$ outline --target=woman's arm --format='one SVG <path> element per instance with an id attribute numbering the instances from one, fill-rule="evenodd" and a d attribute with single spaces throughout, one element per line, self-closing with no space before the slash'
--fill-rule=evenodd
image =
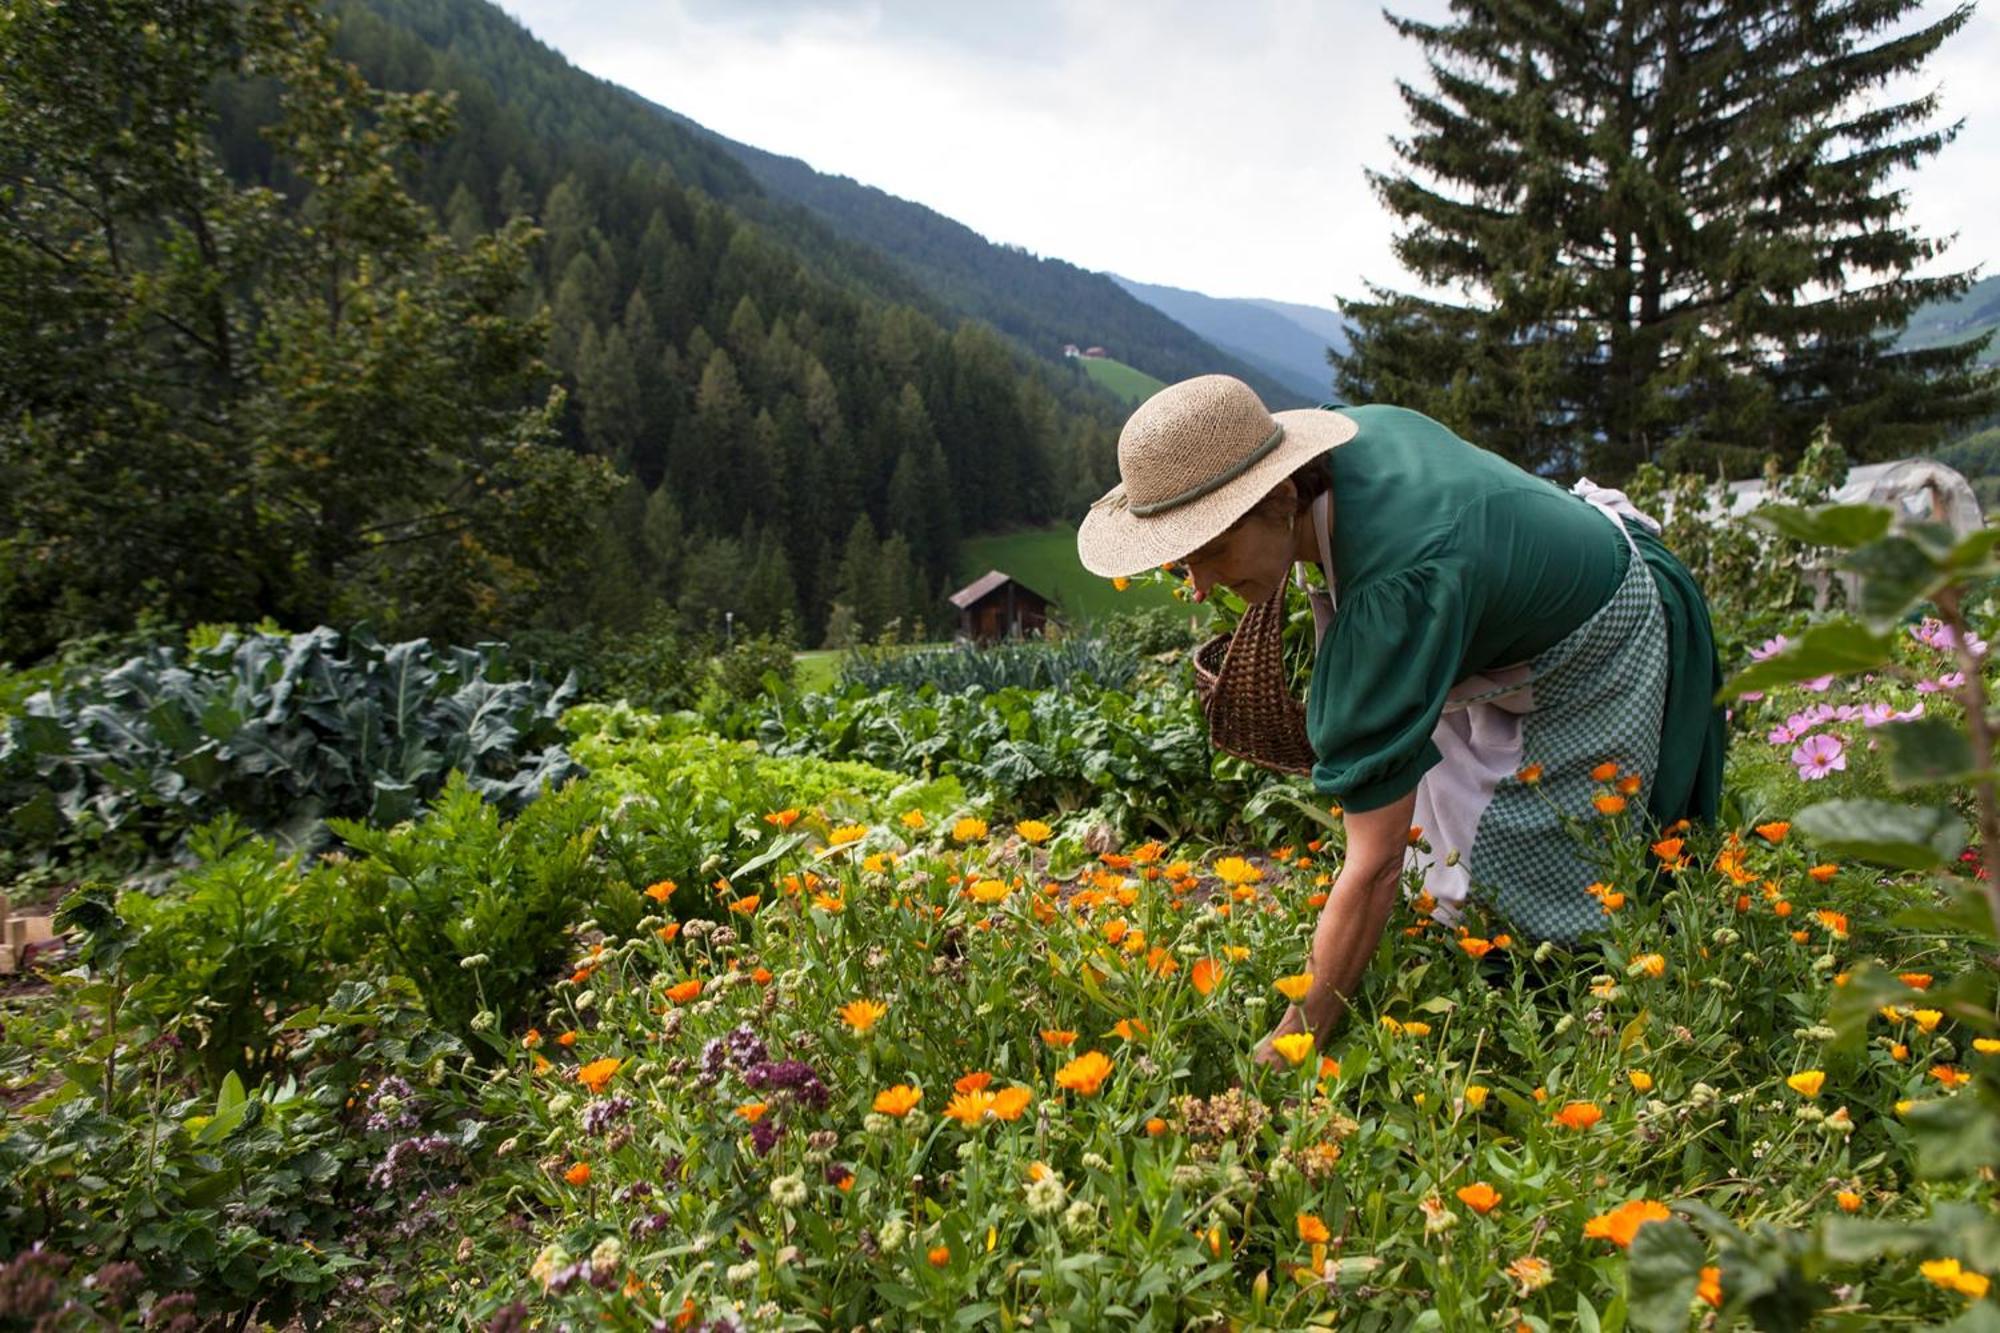
<path id="1" fill-rule="evenodd" d="M 1323 1042 L 1343 1013 L 1379 944 L 1395 899 L 1409 844 L 1408 837 L 1416 797 L 1414 792 L 1389 805 L 1369 812 L 1345 812 L 1346 858 L 1316 923 L 1308 966 L 1314 981 L 1302 1005 L 1290 1007 L 1272 1037 L 1308 1030 Z M 1254 1057 L 1275 1067 L 1285 1064 L 1268 1037 L 1259 1045 Z"/>

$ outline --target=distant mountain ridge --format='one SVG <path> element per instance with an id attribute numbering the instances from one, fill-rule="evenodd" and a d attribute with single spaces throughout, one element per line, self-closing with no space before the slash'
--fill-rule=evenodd
<path id="1" fill-rule="evenodd" d="M 1263 370 L 1315 404 L 1333 398 L 1332 370 L 1326 356 L 1329 345 L 1344 350 L 1348 344 L 1338 314 L 1331 310 L 1282 301 L 1215 297 L 1187 289 L 1147 283 L 1108 273 L 1114 282 L 1223 350 Z"/>
<path id="2" fill-rule="evenodd" d="M 1956 301 L 1932 303 L 1918 309 L 1899 341 L 1901 346 L 1912 349 L 1944 345 L 1965 341 L 2000 327 L 2000 275 L 1978 281 Z M 1983 354 L 1981 364 L 2000 367 L 2000 337 L 1996 337 Z"/>
<path id="3" fill-rule="evenodd" d="M 1167 382 L 1217 370 L 1240 375 L 1276 408 L 1309 405 L 1322 399 L 1296 376 L 1273 374 L 1269 364 L 1225 348 L 1153 303 L 1131 293 L 1110 276 L 988 240 L 967 226 L 932 209 L 846 177 L 821 172 L 801 160 L 734 141 L 669 108 L 650 104 L 666 119 L 729 154 L 773 198 L 804 207 L 845 241 L 871 248 L 899 263 L 937 302 L 990 323 L 1041 356 L 1061 361 L 1063 344 L 1102 345 L 1116 358 Z"/>

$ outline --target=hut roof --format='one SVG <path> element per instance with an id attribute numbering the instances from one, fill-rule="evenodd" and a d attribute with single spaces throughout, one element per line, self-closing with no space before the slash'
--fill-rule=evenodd
<path id="1" fill-rule="evenodd" d="M 967 608 L 1012 581 L 1017 587 L 1046 602 L 1047 598 L 1011 576 L 999 570 L 989 570 L 986 574 L 949 596 L 950 603 L 960 610 Z"/>

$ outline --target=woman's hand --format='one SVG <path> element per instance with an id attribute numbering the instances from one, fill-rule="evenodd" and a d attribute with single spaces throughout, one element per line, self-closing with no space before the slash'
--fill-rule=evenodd
<path id="1" fill-rule="evenodd" d="M 1307 1031 L 1302 1012 L 1297 1005 L 1291 1005 L 1287 1010 L 1277 1027 L 1257 1045 L 1252 1057 L 1256 1062 L 1281 1071 L 1290 1067 L 1284 1056 L 1275 1049 L 1274 1043 L 1277 1038 Z"/>

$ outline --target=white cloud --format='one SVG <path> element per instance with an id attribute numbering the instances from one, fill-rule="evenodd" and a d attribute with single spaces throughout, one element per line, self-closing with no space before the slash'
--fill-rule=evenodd
<path id="1" fill-rule="evenodd" d="M 836 0 L 746 4 L 695 0 L 504 0 L 502 5 L 577 64 L 729 136 L 925 204 L 989 237 L 1084 266 L 1221 295 L 1255 295 L 1331 306 L 1337 295 L 1362 295 L 1362 279 L 1409 286 L 1389 251 L 1394 222 L 1369 192 L 1362 169 L 1393 166 L 1388 139 L 1407 127 L 1395 79 L 1421 80 L 1422 52 L 1393 33 L 1372 1 L 1258 0 L 968 6 L 945 0 Z M 1929 232 L 1962 234 L 1937 271 L 2000 257 L 2000 18 L 1981 14 L 1931 63 L 1920 86 L 1943 81 L 1943 119 L 1967 118 L 1962 137 L 1908 183 L 1912 220 Z M 1391 7 L 1427 20 L 1445 15 L 1445 0 L 1411 0 Z"/>

